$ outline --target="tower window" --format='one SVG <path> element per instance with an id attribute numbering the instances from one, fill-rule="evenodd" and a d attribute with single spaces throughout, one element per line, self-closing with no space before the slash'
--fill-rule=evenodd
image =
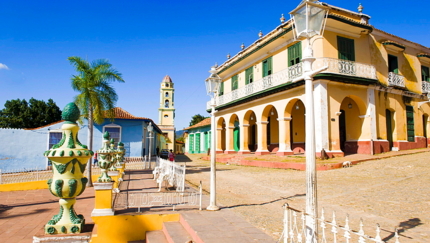
<path id="1" fill-rule="evenodd" d="M 164 118 L 168 118 L 168 115 L 164 115 Z"/>
<path id="2" fill-rule="evenodd" d="M 167 91 L 165 94 L 165 97 L 169 97 L 169 93 Z"/>
<path id="3" fill-rule="evenodd" d="M 170 84 L 166 83 L 166 87 L 169 87 L 169 85 Z"/>
<path id="4" fill-rule="evenodd" d="M 165 100 L 165 108 L 168 108 L 169 106 L 169 100 Z"/>

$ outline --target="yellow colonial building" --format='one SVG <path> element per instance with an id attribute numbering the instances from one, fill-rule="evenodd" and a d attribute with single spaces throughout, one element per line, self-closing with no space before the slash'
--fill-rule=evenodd
<path id="1" fill-rule="evenodd" d="M 315 116 L 316 146 L 317 156 L 323 149 L 330 156 L 342 156 L 346 154 L 359 153 L 367 154 L 428 147 L 428 127 L 430 106 L 427 94 L 430 89 L 429 77 L 430 59 L 430 49 L 426 47 L 380 30 L 368 23 L 371 16 L 362 13 L 362 7 L 356 12 L 325 4 L 329 9 L 322 38 L 312 38 L 315 60 L 313 70 L 326 66 L 329 68 L 314 77 L 313 86 Z M 260 38 L 248 47 L 242 46 L 242 50 L 217 67 L 218 74 L 223 80 L 216 101 L 217 152 L 244 154 L 254 152 L 258 155 L 272 152 L 282 156 L 303 152 L 305 148 L 305 116 L 306 112 L 305 92 L 302 65 L 302 54 L 308 43 L 294 38 L 292 20 L 285 21 L 282 16 L 280 25 L 266 35 L 260 34 Z"/>

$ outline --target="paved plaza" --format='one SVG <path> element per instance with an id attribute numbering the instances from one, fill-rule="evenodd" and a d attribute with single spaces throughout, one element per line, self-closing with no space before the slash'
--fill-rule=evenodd
<path id="1" fill-rule="evenodd" d="M 331 220 L 332 212 L 336 212 L 338 224 L 344 225 L 346 215 L 349 214 L 350 226 L 353 230 L 359 230 L 359 219 L 363 218 L 366 234 L 374 236 L 377 222 L 381 225 L 381 237 L 394 243 L 393 233 L 395 226 L 399 229 L 401 242 L 430 242 L 430 166 L 429 162 L 430 152 L 426 150 L 408 152 L 421 152 L 415 154 L 392 157 L 378 160 L 367 161 L 351 167 L 326 171 L 318 171 L 318 203 L 319 209 L 324 208 L 326 220 Z M 282 205 L 287 202 L 291 207 L 301 210 L 305 208 L 305 171 L 286 170 L 217 164 L 217 193 L 218 202 L 224 207 L 230 208 L 254 225 L 271 235 L 276 241 L 281 236 L 283 215 Z M 191 162 L 187 162 L 187 181 L 191 184 L 195 184 L 202 179 L 205 190 L 209 190 L 209 173 L 208 166 L 209 162 L 199 159 L 203 155 L 188 155 Z M 360 159 L 366 159 L 365 156 L 359 155 Z M 374 157 L 382 157 L 382 154 Z"/>
<path id="2" fill-rule="evenodd" d="M 348 168 L 325 171 L 318 171 L 318 205 L 320 209 L 324 207 L 326 220 L 331 220 L 332 211 L 336 212 L 338 224 L 343 225 L 347 214 L 349 214 L 351 228 L 357 231 L 360 217 L 364 220 L 366 234 L 374 236 L 377 222 L 381 225 L 383 239 L 394 243 L 393 232 L 395 226 L 399 228 L 401 242 L 430 242 L 430 171 L 428 160 L 430 154 L 429 150 L 409 151 L 413 154 L 363 162 Z M 223 215 L 226 211 L 240 219 L 246 221 L 271 236 L 274 241 L 281 238 L 283 213 L 282 207 L 286 202 L 295 209 L 303 210 L 305 203 L 305 171 L 300 171 L 217 164 L 217 199 Z M 0 238 L 6 242 L 31 242 L 33 235 L 40 233 L 43 226 L 58 210 L 58 199 L 45 190 L 0 192 Z M 192 187 L 202 181 L 204 190 L 209 192 L 209 161 L 200 159 L 203 155 L 177 155 L 177 162 L 187 164 L 187 181 Z M 94 191 L 89 187 L 77 200 L 76 211 L 84 216 L 91 229 L 93 223 L 90 216 L 94 204 Z M 138 174 L 131 174 L 131 183 L 127 185 L 129 190 L 139 190 L 147 183 L 135 178 Z M 204 208 L 207 204 L 207 197 L 204 198 Z M 362 155 L 359 159 L 366 159 Z M 383 157 L 378 155 L 373 158 Z"/>

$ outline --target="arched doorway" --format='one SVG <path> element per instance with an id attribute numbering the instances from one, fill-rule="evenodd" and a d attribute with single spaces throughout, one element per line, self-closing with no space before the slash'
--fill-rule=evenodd
<path id="1" fill-rule="evenodd" d="M 217 136 L 216 134 L 217 140 L 216 139 L 217 146 L 217 150 L 225 151 L 226 149 L 226 123 L 224 118 L 222 117 L 218 119 L 217 124 L 217 131 L 216 129 Z"/>
<path id="2" fill-rule="evenodd" d="M 391 151 L 393 147 L 393 135 L 395 123 L 394 122 L 394 112 L 388 109 L 387 108 L 385 113 L 386 119 L 386 128 L 387 138 L 389 146 L 389 151 Z"/>
<path id="3" fill-rule="evenodd" d="M 290 133 L 291 143 L 291 149 L 295 152 L 293 153 L 297 153 L 301 154 L 305 152 L 305 141 L 306 137 L 305 122 L 305 107 L 304 103 L 300 100 L 297 100 L 294 104 L 292 109 L 291 112 Z"/>
<path id="4" fill-rule="evenodd" d="M 428 115 L 426 114 L 425 113 L 422 117 L 423 127 L 423 136 L 425 139 L 425 148 L 429 147 L 428 146 L 427 128 Z"/>
<path id="5" fill-rule="evenodd" d="M 344 97 L 340 107 L 339 124 L 339 137 L 340 149 L 346 154 L 354 154 L 358 153 L 369 154 L 369 144 L 370 138 L 362 138 L 362 133 L 364 118 L 363 114 L 365 114 L 366 109 L 363 101 L 359 98 L 355 96 Z"/>
<path id="6" fill-rule="evenodd" d="M 230 145 L 228 150 L 230 150 L 232 149 L 237 152 L 240 150 L 240 130 L 239 125 L 240 127 L 238 116 L 235 114 L 233 114 L 230 118 L 228 128 L 234 130 L 229 130 L 231 138 L 230 139 L 230 140 L 232 144 Z"/>
<path id="7" fill-rule="evenodd" d="M 278 113 L 275 107 L 271 105 L 269 105 L 263 110 L 262 117 L 262 121 L 267 121 L 266 132 L 265 136 L 266 136 L 267 149 L 271 152 L 277 152 L 279 148 L 279 128 Z"/>
<path id="8" fill-rule="evenodd" d="M 247 144 L 248 147 L 246 148 L 251 152 L 255 152 L 257 149 L 257 128 L 256 124 L 257 120 L 255 113 L 252 111 L 247 111 L 244 117 L 244 126 L 245 124 L 248 128 L 247 130 L 248 135 Z"/>

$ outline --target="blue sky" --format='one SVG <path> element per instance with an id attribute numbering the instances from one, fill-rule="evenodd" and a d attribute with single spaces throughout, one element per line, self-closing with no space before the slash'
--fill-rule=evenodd
<path id="1" fill-rule="evenodd" d="M 149 117 L 158 123 L 159 91 L 160 83 L 165 75 L 169 75 L 175 84 L 176 126 L 178 130 L 188 126 L 192 116 L 196 114 L 208 115 L 205 110 L 209 97 L 206 93 L 204 83 L 211 65 L 224 62 L 228 53 L 233 55 L 239 51 L 242 43 L 249 45 L 257 39 L 259 30 L 266 34 L 280 24 L 279 19 L 283 12 L 288 19 L 288 12 L 295 8 L 301 1 L 294 1 L 206 0 L 159 1 L 155 0 L 125 1 L 94 0 L 80 1 L 14 1 L 0 0 L 0 18 L 2 25 L 0 32 L 0 110 L 7 100 L 19 98 L 28 100 L 32 97 L 44 100 L 53 99 L 61 109 L 78 94 L 71 89 L 70 78 L 76 72 L 66 59 L 70 56 L 80 56 L 90 61 L 103 58 L 108 59 L 118 71 L 122 73 L 126 83 L 113 84 L 119 96 L 117 105 L 137 116 Z M 430 6 L 429 1 L 388 1 L 360 0 L 364 8 L 363 13 L 372 16 L 370 23 L 377 28 L 423 45 L 430 47 L 430 18 L 427 13 Z M 332 0 L 323 2 L 350 10 L 357 11 L 359 1 Z"/>

